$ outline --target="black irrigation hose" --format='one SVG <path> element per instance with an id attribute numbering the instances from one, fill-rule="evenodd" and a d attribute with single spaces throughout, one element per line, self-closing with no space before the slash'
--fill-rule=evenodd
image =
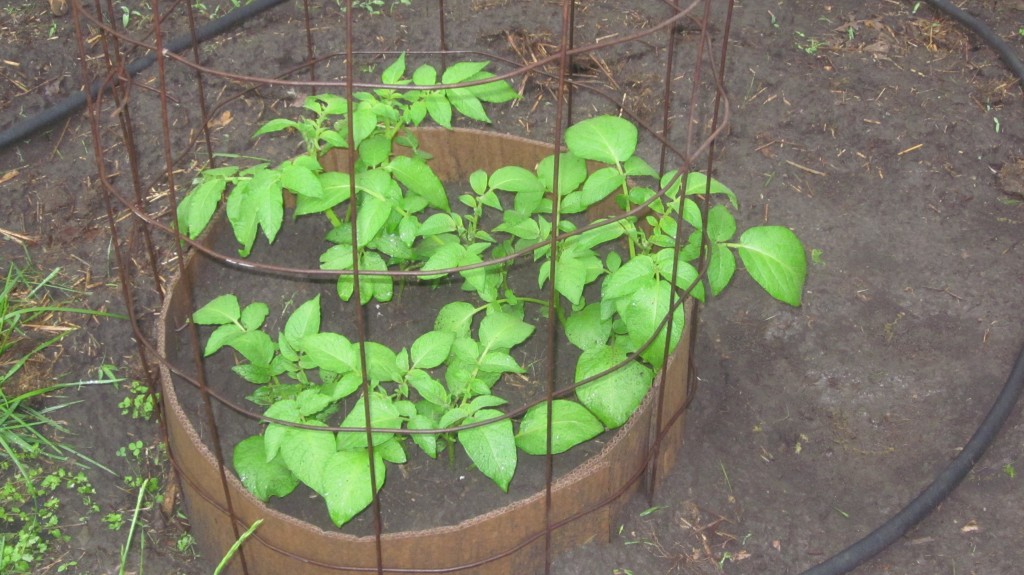
<path id="1" fill-rule="evenodd" d="M 85 106 L 87 102 L 87 93 L 83 90 L 67 97 L 55 105 L 35 115 L 17 122 L 0 133 L 0 151 L 20 142 L 41 131 L 51 125 L 68 117 Z M 251 4 L 245 5 L 199 27 L 196 31 L 196 40 L 201 43 L 221 34 L 268 9 L 278 5 L 289 0 L 255 0 Z M 125 69 L 131 78 L 156 62 L 156 54 L 152 52 L 131 62 Z M 165 46 L 166 50 L 173 53 L 181 52 L 194 46 L 191 34 L 171 39 Z M 102 82 L 96 81 L 89 88 L 90 96 L 95 98 L 104 86 Z"/>
<path id="2" fill-rule="evenodd" d="M 938 507 L 963 480 L 993 441 L 1015 407 L 1024 387 L 1024 348 L 1022 348 L 1004 387 L 980 426 L 958 456 L 913 500 L 894 516 L 863 538 L 827 560 L 805 571 L 801 575 L 841 575 L 847 573 L 879 553 L 900 538 Z M 1001 58 L 1024 87 L 1024 64 L 1007 44 L 979 19 L 964 12 L 946 0 L 927 0 L 933 7 L 966 26 L 998 53 Z"/>
<path id="3" fill-rule="evenodd" d="M 897 514 L 866 536 L 829 559 L 805 571 L 802 575 L 839 575 L 847 573 L 876 555 L 901 537 L 933 511 L 961 482 L 993 441 L 1014 408 L 1024 388 L 1024 349 L 1022 349 L 1004 387 L 984 420 L 962 451 L 936 478 L 927 488 Z M 979 19 L 964 12 L 946 0 L 927 0 L 930 5 L 967 27 L 994 50 L 1024 87 L 1024 64 L 1008 45 Z M 0 150 L 26 138 L 82 108 L 86 102 L 86 92 L 79 92 L 37 115 L 21 121 L 0 133 Z M 206 41 L 258 14 L 288 0 L 256 0 L 251 4 L 237 9 L 199 28 L 196 33 L 197 41 Z M 151 53 L 130 63 L 126 70 L 132 77 L 154 63 L 157 55 Z M 190 36 L 172 39 L 165 47 L 172 52 L 180 52 L 193 46 Z M 89 87 L 94 97 L 102 87 L 98 82 Z"/>

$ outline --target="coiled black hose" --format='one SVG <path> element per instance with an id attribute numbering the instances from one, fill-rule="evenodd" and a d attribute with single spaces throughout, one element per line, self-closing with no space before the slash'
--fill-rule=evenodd
<path id="1" fill-rule="evenodd" d="M 993 441 L 1016 405 L 1024 387 L 1024 349 L 1022 349 L 1001 392 L 980 426 L 958 456 L 913 500 L 894 516 L 863 538 L 827 560 L 805 571 L 801 575 L 839 575 L 847 573 L 873 557 L 900 538 L 935 509 L 963 480 Z M 997 52 L 1003 61 L 1024 87 L 1024 64 L 1007 44 L 979 19 L 964 12 L 946 0 L 928 0 L 929 4 L 968 28 Z"/>
<path id="2" fill-rule="evenodd" d="M 35 115 L 17 122 L 0 133 L 0 151 L 22 141 L 43 130 L 49 126 L 66 118 L 83 108 L 87 102 L 87 92 L 81 91 L 73 94 Z M 272 7 L 276 6 L 289 0 L 256 0 L 249 4 L 238 8 L 222 16 L 199 27 L 196 31 L 196 41 L 202 42 L 213 38 Z M 156 55 L 152 52 L 131 62 L 126 68 L 127 73 L 133 77 L 156 62 Z M 165 44 L 165 49 L 176 54 L 193 47 L 193 39 L 191 35 L 174 38 Z M 104 87 L 102 82 L 96 81 L 89 86 L 89 95 L 95 98 Z"/>

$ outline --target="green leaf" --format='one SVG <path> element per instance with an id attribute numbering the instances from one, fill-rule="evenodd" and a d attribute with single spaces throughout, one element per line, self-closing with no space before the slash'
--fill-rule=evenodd
<path id="1" fill-rule="evenodd" d="M 359 207 L 356 221 L 357 239 L 359 247 L 363 247 L 376 238 L 390 217 L 394 206 L 390 200 L 371 195 L 366 195 Z"/>
<path id="2" fill-rule="evenodd" d="M 572 344 L 584 351 L 590 349 L 606 345 L 611 334 L 612 322 L 601 318 L 600 304 L 590 304 L 570 316 L 565 322 L 565 335 Z"/>
<path id="3" fill-rule="evenodd" d="M 480 72 L 490 64 L 489 60 L 479 62 L 461 62 L 454 64 L 446 69 L 442 75 L 442 83 L 447 85 L 460 83 L 466 81 Z"/>
<path id="4" fill-rule="evenodd" d="M 624 161 L 633 155 L 637 145 L 638 133 L 636 126 L 621 117 L 605 115 L 582 121 L 568 128 L 565 133 L 565 142 L 570 151 L 581 158 L 598 161 L 613 165 Z"/>
<path id="5" fill-rule="evenodd" d="M 590 174 L 584 183 L 582 189 L 582 200 L 586 208 L 588 208 L 599 202 L 620 188 L 625 182 L 625 176 L 619 172 L 615 167 L 609 166 L 596 170 Z"/>
<path id="6" fill-rule="evenodd" d="M 336 402 L 346 397 L 359 390 L 362 386 L 363 381 L 361 373 L 353 372 L 349 372 L 325 385 L 321 388 L 321 392 L 329 397 Z"/>
<path id="7" fill-rule="evenodd" d="M 423 101 L 426 104 L 428 113 L 435 122 L 441 126 L 450 129 L 452 128 L 451 122 L 452 114 L 452 106 L 443 92 L 432 92 L 425 97 Z"/>
<path id="8" fill-rule="evenodd" d="M 773 297 L 792 306 L 800 306 L 807 267 L 804 247 L 798 238 L 790 229 L 780 226 L 762 226 L 748 229 L 740 236 L 739 254 L 749 274 L 761 287 Z"/>
<path id="9" fill-rule="evenodd" d="M 452 333 L 457 337 L 468 337 L 471 329 L 476 309 L 473 305 L 467 302 L 457 301 L 445 305 L 438 313 L 435 321 L 434 330 L 445 331 Z"/>
<path id="10" fill-rule="evenodd" d="M 198 310 L 193 315 L 193 321 L 199 325 L 219 325 L 232 324 L 238 322 L 241 316 L 240 306 L 237 297 L 232 294 L 226 294 L 217 297 L 209 302 Z"/>
<path id="11" fill-rule="evenodd" d="M 251 383 L 258 384 L 265 384 L 269 383 L 274 375 L 274 369 L 270 366 L 260 365 L 256 365 L 248 363 L 243 363 L 232 366 L 230 370 L 245 380 Z"/>
<path id="12" fill-rule="evenodd" d="M 249 188 L 249 180 L 236 183 L 227 200 L 225 213 L 231 225 L 233 234 L 241 246 L 238 253 L 243 257 L 247 257 L 255 240 L 258 229 L 258 207 L 254 203 Z"/>
<path id="13" fill-rule="evenodd" d="M 479 330 L 479 340 L 484 349 L 509 349 L 526 340 L 534 332 L 534 326 L 509 313 L 489 311 L 481 322 Z"/>
<path id="14" fill-rule="evenodd" d="M 321 197 L 323 193 L 322 187 L 317 174 L 307 167 L 296 162 L 284 162 L 280 168 L 280 182 L 282 186 L 298 195 L 305 195 L 317 198 Z"/>
<path id="15" fill-rule="evenodd" d="M 340 374 L 358 371 L 358 359 L 353 344 L 346 338 L 339 334 L 327 332 L 308 335 L 301 340 L 301 351 L 305 352 L 308 358 L 316 367 Z"/>
<path id="16" fill-rule="evenodd" d="M 267 366 L 271 363 L 276 346 L 270 336 L 261 331 L 248 331 L 230 339 L 231 340 L 224 343 L 237 351 L 250 362 L 258 366 Z"/>
<path id="17" fill-rule="evenodd" d="M 182 228 L 189 238 L 194 239 L 205 229 L 216 210 L 227 184 L 226 180 L 222 178 L 203 179 L 178 206 L 178 218 Z"/>
<path id="18" fill-rule="evenodd" d="M 453 232 L 457 229 L 456 222 L 451 214 L 447 213 L 440 213 L 429 216 L 417 230 L 417 234 L 424 237 L 428 237 L 440 234 Z"/>
<path id="19" fill-rule="evenodd" d="M 452 88 L 446 90 L 447 97 L 452 106 L 462 114 L 471 119 L 481 122 L 490 123 L 490 119 L 486 113 L 480 100 L 471 91 L 466 88 Z"/>
<path id="20" fill-rule="evenodd" d="M 388 137 L 383 134 L 376 134 L 368 137 L 360 144 L 358 149 L 359 157 L 367 166 L 378 166 L 386 162 L 391 155 L 392 147 L 392 142 Z"/>
<path id="21" fill-rule="evenodd" d="M 396 436 L 390 440 L 374 447 L 375 455 L 379 455 L 383 461 L 398 464 L 403 464 L 407 462 L 407 456 L 401 440 Z"/>
<path id="22" fill-rule="evenodd" d="M 571 153 L 562 153 L 559 157 L 559 195 L 564 196 L 577 189 L 587 179 L 587 170 L 585 160 Z M 547 156 L 538 163 L 537 174 L 540 180 L 548 191 L 553 191 L 554 173 L 554 156 Z"/>
<path id="23" fill-rule="evenodd" d="M 335 453 L 335 436 L 333 432 L 299 428 L 286 428 L 280 443 L 280 454 L 289 470 L 302 482 L 318 493 L 322 493 L 323 485 L 324 462 Z M 320 426 L 319 422 L 307 421 L 303 423 Z"/>
<path id="24" fill-rule="evenodd" d="M 713 207 L 708 211 L 707 231 L 710 241 L 715 242 L 727 242 L 732 238 L 736 231 L 736 226 L 735 219 L 726 207 L 718 205 Z"/>
<path id="25" fill-rule="evenodd" d="M 448 269 L 459 266 L 462 259 L 466 252 L 466 248 L 460 244 L 453 243 L 440 246 L 427 260 L 422 267 L 421 271 Z M 421 279 L 426 280 L 441 278 L 445 274 L 424 274 L 417 276 Z"/>
<path id="26" fill-rule="evenodd" d="M 260 328 L 265 320 L 269 313 L 269 308 L 265 303 L 259 302 L 255 302 L 242 309 L 240 316 L 240 322 L 246 330 L 255 330 Z"/>
<path id="27" fill-rule="evenodd" d="M 650 278 L 654 277 L 654 261 L 648 255 L 638 255 L 624 264 L 604 280 L 601 291 L 602 299 L 616 299 L 634 293 L 640 285 Z"/>
<path id="28" fill-rule="evenodd" d="M 413 84 L 417 86 L 434 86 L 437 82 L 437 72 L 435 68 L 427 63 L 417 68 L 414 72 L 412 78 Z"/>
<path id="29" fill-rule="evenodd" d="M 508 401 L 495 395 L 486 394 L 475 397 L 466 407 L 466 408 L 470 415 L 474 414 L 483 409 L 504 405 L 508 403 Z"/>
<path id="30" fill-rule="evenodd" d="M 233 451 L 233 465 L 238 476 L 244 486 L 260 500 L 266 502 L 272 496 L 283 497 L 291 493 L 300 482 L 287 467 L 281 457 L 277 457 L 267 462 L 263 436 L 257 435 L 248 438 L 237 444 Z"/>
<path id="31" fill-rule="evenodd" d="M 735 257 L 730 249 L 722 244 L 714 243 L 709 246 L 710 255 L 707 272 L 707 279 L 713 296 L 717 296 L 730 282 L 735 271 L 736 266 Z"/>
<path id="32" fill-rule="evenodd" d="M 672 288 L 667 281 L 654 281 L 642 286 L 627 300 L 621 300 L 618 310 L 628 329 L 628 337 L 633 349 L 638 349 L 648 341 L 657 331 L 658 335 L 640 355 L 653 366 L 660 368 L 664 360 L 664 351 L 666 330 L 663 326 L 659 331 L 659 324 L 668 315 Z M 672 329 L 669 350 L 674 350 L 682 334 L 684 321 L 683 307 L 679 306 L 673 314 Z"/>
<path id="33" fill-rule="evenodd" d="M 219 326 L 211 333 L 204 350 L 204 356 L 208 357 L 217 351 L 222 347 L 228 344 L 236 337 L 244 333 L 244 330 L 237 325 L 232 323 Z"/>
<path id="34" fill-rule="evenodd" d="M 400 381 L 404 375 L 397 368 L 397 356 L 393 350 L 386 346 L 376 342 L 369 341 L 364 344 L 364 349 L 367 360 L 367 370 L 368 376 L 371 380 L 376 382 L 387 381 Z M 354 343 L 352 348 L 358 350 L 357 344 Z"/>
<path id="35" fill-rule="evenodd" d="M 440 406 L 446 406 L 449 402 L 448 394 L 442 384 L 423 370 L 413 369 L 407 375 L 406 380 L 420 395 L 425 400 L 433 404 Z"/>
<path id="36" fill-rule="evenodd" d="M 324 479 L 320 494 L 324 497 L 332 522 L 339 528 L 371 504 L 375 493 L 383 486 L 386 474 L 386 468 L 382 459 L 376 452 L 373 463 L 374 474 L 371 476 L 370 468 L 371 462 L 368 452 L 364 449 L 359 451 L 338 451 L 325 460 L 320 462 L 323 466 L 322 474 Z M 371 477 L 375 477 L 377 483 L 371 486 Z"/>
<path id="37" fill-rule="evenodd" d="M 322 191 L 322 196 L 316 197 L 302 195 L 296 196 L 296 204 L 294 215 L 298 216 L 323 212 L 336 206 L 347 200 L 351 197 L 350 180 L 349 175 L 341 172 L 326 172 L 318 175 Z"/>
<path id="38" fill-rule="evenodd" d="M 472 86 L 467 88 L 471 93 L 482 101 L 490 103 L 503 103 L 516 99 L 520 97 L 519 93 L 514 89 L 510 83 L 504 80 L 499 80 L 493 82 Z M 494 74 L 486 72 L 479 72 L 468 79 L 474 81 L 494 77 Z"/>
<path id="39" fill-rule="evenodd" d="M 707 175 L 697 172 L 692 172 L 687 175 L 685 195 L 704 194 L 707 188 Z M 717 180 L 712 177 L 710 191 L 712 195 L 725 195 L 734 209 L 738 207 L 738 202 L 736 196 L 733 191 Z"/>
<path id="40" fill-rule="evenodd" d="M 526 370 L 520 366 L 518 362 L 509 354 L 503 351 L 491 351 L 484 354 L 478 364 L 481 371 L 495 373 L 524 373 Z"/>
<path id="41" fill-rule="evenodd" d="M 567 400 L 554 400 L 551 405 L 552 411 L 552 436 L 551 445 L 553 454 L 562 453 L 575 446 L 595 437 L 604 431 L 604 426 L 592 413 L 578 403 Z M 543 403 L 532 407 L 522 418 L 516 438 L 516 445 L 525 452 L 532 455 L 546 455 L 548 427 L 547 423 L 548 405 Z"/>
<path id="42" fill-rule="evenodd" d="M 331 397 L 323 394 L 320 390 L 314 388 L 303 390 L 297 395 L 295 399 L 300 414 L 304 417 L 312 416 L 321 412 L 334 402 Z"/>
<path id="43" fill-rule="evenodd" d="M 296 423 L 301 421 L 297 403 L 294 399 L 283 399 L 274 403 L 264 412 L 264 416 L 282 421 Z M 278 423 L 269 423 L 264 434 L 267 462 L 276 457 L 279 452 L 281 444 L 289 427 Z"/>
<path id="44" fill-rule="evenodd" d="M 565 297 L 575 306 L 579 305 L 585 285 L 587 268 L 584 262 L 576 258 L 574 254 L 561 253 L 558 258 L 556 266 L 555 287 L 559 294 Z"/>
<path id="45" fill-rule="evenodd" d="M 284 204 L 280 174 L 272 170 L 260 170 L 254 176 L 249 185 L 246 209 L 255 210 L 256 219 L 269 243 L 273 242 L 282 225 L 284 216 Z"/>
<path id="46" fill-rule="evenodd" d="M 704 302 L 704 291 L 703 282 L 697 281 L 699 273 L 695 267 L 686 261 L 680 255 L 675 285 L 681 290 L 686 290 L 692 287 L 691 295 L 699 301 Z M 672 273 L 672 261 L 673 249 L 662 249 L 655 256 L 659 274 L 667 281 L 671 281 Z"/>
<path id="47" fill-rule="evenodd" d="M 299 306 L 289 317 L 285 325 L 284 334 L 292 348 L 299 347 L 305 337 L 318 333 L 320 329 L 321 314 L 320 301 L 320 296 L 318 295 Z"/>
<path id="48" fill-rule="evenodd" d="M 281 131 L 290 128 L 296 127 L 298 125 L 295 121 L 284 118 L 275 118 L 266 123 L 262 126 L 253 134 L 253 139 L 263 134 Z"/>
<path id="49" fill-rule="evenodd" d="M 405 72 L 406 68 L 405 53 L 402 53 L 399 57 L 382 72 L 381 79 L 383 84 L 398 84 Z"/>
<path id="50" fill-rule="evenodd" d="M 517 193 L 533 193 L 538 194 L 544 192 L 544 186 L 534 173 L 526 169 L 519 166 L 505 166 L 494 171 L 489 178 L 489 185 L 492 189 L 501 190 Z"/>
<path id="51" fill-rule="evenodd" d="M 393 429 L 401 427 L 402 421 L 401 416 L 389 397 L 376 392 L 370 392 L 371 427 L 375 429 Z M 340 451 L 352 451 L 367 447 L 367 437 L 365 431 L 357 431 L 355 432 L 338 432 L 336 448 Z M 340 427 L 364 428 L 366 424 L 364 408 L 364 398 L 360 398 L 342 422 Z M 375 446 L 387 441 L 393 437 L 393 433 L 375 433 L 371 435 Z"/>
<path id="52" fill-rule="evenodd" d="M 464 430 L 458 433 L 458 439 L 467 454 L 481 472 L 495 482 L 506 493 L 517 466 L 517 454 L 513 426 L 510 420 L 505 419 L 480 427 Z M 501 416 L 502 412 L 492 409 L 483 409 L 466 419 L 464 423 L 472 423 Z"/>
<path id="53" fill-rule="evenodd" d="M 412 368 L 431 369 L 440 365 L 448 358 L 456 334 L 450 331 L 435 331 L 427 332 L 418 338 L 411 346 L 410 357 Z"/>
<path id="54" fill-rule="evenodd" d="M 421 159 L 404 156 L 394 156 L 388 165 L 388 169 L 396 179 L 413 193 L 423 197 L 432 208 L 448 212 L 450 208 L 446 191 L 443 184 L 427 163 Z"/>
<path id="55" fill-rule="evenodd" d="M 644 176 L 656 178 L 658 177 L 659 173 L 642 158 L 634 155 L 626 160 L 623 165 L 624 173 L 628 176 Z"/>
<path id="56" fill-rule="evenodd" d="M 643 400 L 653 381 L 653 371 L 633 360 L 623 367 L 578 388 L 576 394 L 581 403 L 599 418 L 606 428 L 613 429 L 619 427 L 625 423 Z M 627 356 L 625 352 L 613 347 L 600 347 L 585 351 L 578 360 L 576 371 L 576 382 L 606 370 L 624 361 Z"/>
<path id="57" fill-rule="evenodd" d="M 436 458 L 437 452 L 437 434 L 412 434 L 413 441 L 431 458 Z M 430 418 L 424 415 L 417 414 L 410 419 L 407 425 L 408 429 L 413 430 L 426 430 L 435 429 L 434 421 Z"/>

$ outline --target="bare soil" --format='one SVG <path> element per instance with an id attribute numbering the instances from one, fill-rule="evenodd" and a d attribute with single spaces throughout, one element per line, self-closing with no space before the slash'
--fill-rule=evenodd
<path id="1" fill-rule="evenodd" d="M 1021 88 L 988 49 L 923 4 L 885 0 L 788 1 L 770 3 L 739 2 L 735 9 L 726 86 L 732 102 L 731 131 L 720 142 L 716 176 L 740 194 L 742 225 L 765 222 L 790 226 L 814 253 L 803 306 L 794 310 L 770 300 L 743 277 L 700 315 L 698 367 L 701 387 L 690 410 L 684 455 L 652 502 L 637 500 L 609 545 L 593 543 L 559 558 L 552 571 L 559 574 L 792 573 L 820 562 L 876 527 L 924 488 L 969 438 L 998 392 L 1024 339 L 1024 105 Z M 58 266 L 92 292 L 83 304 L 115 311 L 122 308 L 103 203 L 97 187 L 90 128 L 83 114 L 0 153 L 0 263 L 30 259 L 43 268 Z M 1015 573 L 1024 562 L 1024 531 L 1019 527 L 1024 491 L 1024 423 L 1019 408 L 972 474 L 933 515 L 856 574 Z M 43 0 L 12 0 L 0 9 L 0 127 L 37 112 L 79 85 L 73 20 L 52 18 Z M 61 414 L 75 434 L 62 439 L 122 473 L 131 472 L 113 451 L 138 437 L 153 447 L 161 440 L 158 426 L 130 423 L 115 408 L 124 390 L 92 386 Z M 290 5 L 270 11 L 217 42 L 217 57 L 241 71 L 297 64 L 305 56 L 299 7 Z M 459 48 L 487 48 L 518 56 L 502 31 L 527 30 L 533 35 L 556 34 L 557 5 L 538 1 L 528 10 L 501 2 L 451 1 Z M 52 370 L 66 380 L 81 379 L 103 361 L 138 370 L 138 358 L 125 322 L 91 320 L 65 342 Z M 154 573 L 210 574 L 217 558 L 193 558 L 174 549 L 188 519 L 154 508 L 146 513 L 145 570 Z M 68 521 L 72 542 L 56 550 L 53 565 L 74 557 L 80 574 L 112 571 L 126 533 L 110 531 L 98 521 Z M 361 18 L 360 35 L 395 47 L 427 37 L 434 27 L 419 0 L 390 14 Z M 1024 4 L 1011 1 L 971 0 L 961 3 L 1024 53 Z M 238 153 L 247 151 L 252 125 L 284 110 L 294 95 L 270 92 L 248 102 L 248 110 L 223 119 Z M 136 495 L 102 472 L 91 470 L 104 510 L 133 508 Z M 623 54 L 622 79 L 642 92 L 645 78 L 658 76 L 653 53 Z M 594 2 L 592 8 L 640 22 L 658 12 L 644 2 Z M 542 131 L 550 111 L 539 107 L 523 123 L 504 117 L 498 123 L 520 134 Z M 145 31 L 144 3 L 124 2 L 134 32 Z M 326 1 L 316 10 L 338 11 Z"/>

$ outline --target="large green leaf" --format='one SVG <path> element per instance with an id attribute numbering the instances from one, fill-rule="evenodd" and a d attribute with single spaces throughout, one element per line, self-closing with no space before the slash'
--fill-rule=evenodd
<path id="1" fill-rule="evenodd" d="M 629 297 L 617 302 L 617 309 L 627 328 L 629 341 L 633 349 L 638 349 L 648 341 L 657 331 L 658 335 L 649 346 L 641 352 L 641 357 L 657 368 L 661 368 L 664 358 L 666 328 L 658 326 L 668 315 L 672 288 L 667 281 L 654 281 L 646 284 Z M 671 338 L 668 350 L 674 350 L 681 336 L 684 325 L 683 307 L 679 306 L 673 315 Z"/>
<path id="2" fill-rule="evenodd" d="M 439 406 L 446 406 L 449 401 L 448 393 L 440 382 L 421 369 L 414 369 L 409 371 L 406 379 L 410 386 L 414 388 L 424 400 Z"/>
<path id="3" fill-rule="evenodd" d="M 707 272 L 707 279 L 713 296 L 715 296 L 725 289 L 730 282 L 735 272 L 736 265 L 734 253 L 724 244 L 712 243 L 709 247 L 710 259 L 709 257 Z"/>
<path id="4" fill-rule="evenodd" d="M 235 470 L 244 486 L 259 499 L 265 502 L 272 496 L 283 497 L 291 493 L 299 483 L 299 479 L 287 468 L 281 456 L 277 457 L 267 462 L 263 436 L 257 435 L 248 438 L 236 445 L 233 451 L 233 463 Z"/>
<path id="5" fill-rule="evenodd" d="M 333 523 L 339 528 L 372 503 L 375 492 L 380 490 L 384 483 L 386 475 L 386 468 L 379 454 L 374 453 L 374 474 L 371 476 L 369 452 L 365 449 L 357 451 L 338 451 L 321 463 L 323 480 L 321 488 L 318 492 L 323 496 Z M 371 477 L 376 478 L 376 485 L 371 484 Z"/>
<path id="6" fill-rule="evenodd" d="M 319 179 L 316 174 L 308 167 L 297 162 L 285 162 L 280 167 L 280 184 L 285 188 L 293 192 L 298 195 L 306 195 L 314 197 L 319 197 L 323 195 L 322 187 Z"/>
<path id="7" fill-rule="evenodd" d="M 215 298 L 202 307 L 193 314 L 193 320 L 196 324 L 203 325 L 217 325 L 232 324 L 240 320 L 241 312 L 239 301 L 234 294 L 225 294 Z"/>
<path id="8" fill-rule="evenodd" d="M 294 215 L 298 216 L 326 211 L 349 199 L 351 195 L 351 184 L 349 174 L 334 171 L 322 173 L 318 176 L 323 192 L 320 197 L 316 197 L 300 195 L 296 197 L 296 204 Z"/>
<path id="9" fill-rule="evenodd" d="M 358 370 L 359 363 L 355 348 L 349 340 L 340 334 L 326 332 L 308 335 L 301 340 L 300 350 L 305 352 L 308 358 L 316 367 L 339 374 L 343 374 Z"/>
<path id="10" fill-rule="evenodd" d="M 421 159 L 402 156 L 395 156 L 389 163 L 388 168 L 396 179 L 413 193 L 423 197 L 431 207 L 439 210 L 446 211 L 450 210 L 447 194 L 443 184 L 427 163 Z"/>
<path id="11" fill-rule="evenodd" d="M 602 433 L 605 429 L 602 423 L 589 411 L 578 403 L 567 400 L 553 400 L 552 405 L 552 454 L 561 453 Z M 531 408 L 522 419 L 516 439 L 516 445 L 525 452 L 532 455 L 544 455 L 546 451 L 548 426 L 547 425 L 547 403 L 542 403 Z"/>
<path id="12" fill-rule="evenodd" d="M 192 239 L 196 238 L 206 227 L 220 202 L 222 194 L 226 187 L 227 181 L 222 178 L 205 179 L 184 198 L 178 205 L 178 219 L 182 230 Z"/>
<path id="13" fill-rule="evenodd" d="M 543 193 L 544 187 L 536 175 L 530 171 L 518 166 L 505 166 L 494 171 L 489 178 L 489 186 L 493 189 L 502 190 L 517 193 Z"/>
<path id="14" fill-rule="evenodd" d="M 435 320 L 434 329 L 441 331 L 447 331 L 452 333 L 459 337 L 465 337 L 469 335 L 472 325 L 474 316 L 477 310 L 473 305 L 467 302 L 457 301 L 445 305 L 439 312 Z"/>
<path id="15" fill-rule="evenodd" d="M 467 454 L 481 472 L 495 482 L 506 493 L 517 466 L 517 453 L 512 422 L 507 419 L 479 427 L 458 432 L 458 439 Z M 501 416 L 502 412 L 492 409 L 484 409 L 465 419 L 464 423 L 468 424 Z"/>
<path id="16" fill-rule="evenodd" d="M 581 403 L 599 418 L 604 425 L 611 430 L 624 424 L 640 404 L 653 382 L 653 371 L 633 360 L 621 368 L 584 385 L 577 389 L 576 394 Z M 628 355 L 623 350 L 606 346 L 585 351 L 578 360 L 576 370 L 576 380 L 579 381 L 604 371 L 624 361 Z"/>
<path id="17" fill-rule="evenodd" d="M 442 364 L 448 357 L 456 335 L 450 331 L 440 331 L 434 330 L 426 333 L 419 337 L 412 345 L 410 351 L 410 359 L 412 367 L 423 369 L 431 369 Z"/>
<path id="18" fill-rule="evenodd" d="M 319 332 L 321 319 L 320 296 L 318 295 L 299 306 L 289 317 L 285 325 L 284 334 L 292 348 L 299 347 L 304 338 Z"/>
<path id="19" fill-rule="evenodd" d="M 638 131 L 635 125 L 621 117 L 606 115 L 588 119 L 569 127 L 565 134 L 565 142 L 570 151 L 582 158 L 612 164 L 622 162 L 632 156 L 636 148 L 638 139 Z"/>
<path id="20" fill-rule="evenodd" d="M 534 326 L 509 313 L 503 312 L 489 312 L 481 322 L 479 330 L 479 340 L 484 349 L 508 349 L 526 340 L 534 332 Z"/>
<path id="21" fill-rule="evenodd" d="M 321 492 L 323 475 L 324 463 L 336 451 L 335 444 L 335 433 L 328 431 L 322 431 L 300 428 L 287 428 L 281 441 L 279 452 L 288 468 L 298 479 L 315 491 Z M 319 422 L 308 421 L 305 423 L 320 425 Z"/>
<path id="22" fill-rule="evenodd" d="M 589 304 L 581 310 L 574 312 L 565 322 L 565 334 L 571 343 L 582 350 L 592 349 L 607 344 L 612 328 L 612 321 L 601 319 L 601 310 L 599 304 Z"/>
<path id="23" fill-rule="evenodd" d="M 402 421 L 401 416 L 389 397 L 375 392 L 370 393 L 370 406 L 371 428 L 394 429 L 401 427 Z M 367 447 L 367 437 L 365 431 L 355 432 L 338 432 L 336 448 L 340 451 L 351 451 Z M 360 398 L 342 422 L 340 427 L 364 428 L 366 424 L 364 405 L 364 399 Z M 375 446 L 394 437 L 394 433 L 372 433 L 372 439 Z"/>
<path id="24" fill-rule="evenodd" d="M 650 278 L 654 278 L 655 265 L 651 257 L 646 255 L 640 255 L 631 259 L 617 270 L 609 275 L 602 283 L 602 299 L 613 299 L 622 297 L 633 293 Z"/>
<path id="25" fill-rule="evenodd" d="M 806 260 L 804 248 L 797 236 L 790 229 L 780 226 L 762 226 L 748 229 L 741 236 L 738 252 L 749 274 L 769 294 L 779 300 L 794 306 L 800 306 L 806 274 Z"/>
<path id="26" fill-rule="evenodd" d="M 454 84 L 466 81 L 480 72 L 489 65 L 490 61 L 466 62 L 458 62 L 449 67 L 443 72 L 441 80 L 443 84 Z"/>
<path id="27" fill-rule="evenodd" d="M 587 177 L 587 170 L 585 160 L 571 153 L 561 153 L 559 157 L 559 168 L 558 191 L 560 196 L 564 196 L 578 189 Z M 537 164 L 537 175 L 548 191 L 553 191 L 554 173 L 554 156 L 547 156 Z M 519 210 L 525 213 L 531 213 L 524 210 Z M 515 209 L 519 209 L 518 202 Z"/>

